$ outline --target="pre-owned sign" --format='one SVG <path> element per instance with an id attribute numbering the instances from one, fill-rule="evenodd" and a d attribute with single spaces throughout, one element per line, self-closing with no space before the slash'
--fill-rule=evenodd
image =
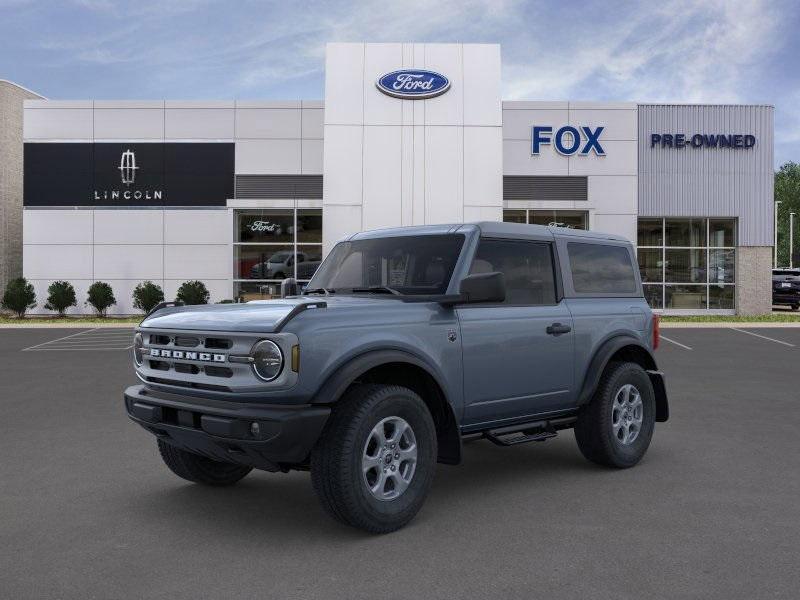
<path id="1" fill-rule="evenodd" d="M 650 138 L 650 147 L 673 148 L 679 149 L 688 147 L 693 148 L 752 148 L 756 142 L 756 137 L 751 134 L 710 134 L 698 133 L 691 135 L 680 133 L 651 133 Z"/>
<path id="2" fill-rule="evenodd" d="M 234 145 L 230 143 L 26 143 L 24 149 L 24 206 L 122 206 L 145 207 L 176 206 L 224 206 L 228 198 L 233 197 L 234 168 Z"/>

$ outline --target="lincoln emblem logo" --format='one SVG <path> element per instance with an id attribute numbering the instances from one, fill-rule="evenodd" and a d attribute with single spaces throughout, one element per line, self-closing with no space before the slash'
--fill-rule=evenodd
<path id="1" fill-rule="evenodd" d="M 129 186 L 135 182 L 136 171 L 139 168 L 136 164 L 135 154 L 129 149 L 122 153 L 119 167 L 122 183 Z"/>

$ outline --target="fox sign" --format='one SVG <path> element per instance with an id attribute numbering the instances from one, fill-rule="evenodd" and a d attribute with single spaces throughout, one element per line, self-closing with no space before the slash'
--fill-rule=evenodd
<path id="1" fill-rule="evenodd" d="M 585 156 L 593 152 L 599 156 L 604 156 L 605 152 L 600 142 L 600 137 L 604 129 L 603 126 L 594 127 L 586 126 L 577 127 L 569 125 L 562 126 L 553 134 L 553 126 L 532 125 L 531 150 L 532 155 L 539 155 L 542 145 L 553 145 L 557 152 L 566 156 L 571 156 L 577 154 Z"/>

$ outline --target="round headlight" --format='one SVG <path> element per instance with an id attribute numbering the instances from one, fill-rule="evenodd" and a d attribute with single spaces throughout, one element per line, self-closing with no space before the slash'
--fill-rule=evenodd
<path id="1" fill-rule="evenodd" d="M 280 349 L 274 342 L 267 340 L 262 340 L 254 345 L 251 354 L 253 361 L 252 365 L 255 373 L 259 378 L 265 381 L 271 381 L 277 378 L 281 372 L 283 367 L 284 361 L 283 355 Z"/>
<path id="2" fill-rule="evenodd" d="M 141 333 L 137 333 L 134 338 L 133 349 L 134 360 L 137 366 L 142 366 L 143 358 L 143 337 Z"/>

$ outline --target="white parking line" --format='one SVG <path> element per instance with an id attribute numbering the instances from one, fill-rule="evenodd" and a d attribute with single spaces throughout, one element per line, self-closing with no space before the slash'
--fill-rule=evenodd
<path id="1" fill-rule="evenodd" d="M 85 351 L 98 350 L 129 350 L 132 346 L 132 339 L 133 329 L 127 330 L 118 330 L 112 332 L 99 328 L 83 331 L 45 342 L 23 349 L 23 351 L 74 351 L 81 350 Z"/>
<path id="2" fill-rule="evenodd" d="M 733 327 L 730 327 L 730 329 L 756 337 L 787 346 L 790 347 L 795 347 L 795 345 L 790 343 L 772 338 L 745 330 Z"/>
<path id="3" fill-rule="evenodd" d="M 676 341 L 664 336 L 665 335 L 660 335 L 660 339 L 671 343 L 685 349 L 690 351 L 694 349 L 688 346 Z"/>
<path id="4" fill-rule="evenodd" d="M 66 340 L 66 339 L 74 337 L 97 330 L 92 328 L 91 330 L 78 332 L 77 333 L 62 337 L 55 340 L 51 340 L 23 349 L 22 351 L 32 350 L 48 344 L 50 344 L 56 341 Z"/>

